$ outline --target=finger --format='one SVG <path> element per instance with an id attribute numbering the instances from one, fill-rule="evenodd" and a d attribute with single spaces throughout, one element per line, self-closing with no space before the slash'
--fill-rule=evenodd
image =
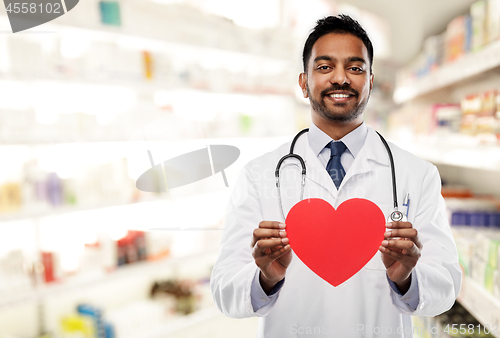
<path id="1" fill-rule="evenodd" d="M 421 249 L 423 248 L 423 245 L 418 236 L 418 232 L 417 229 L 411 228 L 406 228 L 402 229 L 391 229 L 385 232 L 384 235 L 385 239 L 397 238 L 401 240 L 413 241 L 418 248 Z"/>
<path id="2" fill-rule="evenodd" d="M 413 241 L 409 240 L 394 239 L 391 239 L 387 240 L 383 240 L 381 244 L 383 247 L 391 249 L 396 251 L 399 250 L 406 250 L 406 252 L 400 252 L 405 254 L 412 255 L 416 254 L 419 250 L 419 249 Z"/>
<path id="3" fill-rule="evenodd" d="M 271 250 L 272 252 L 280 250 L 281 248 L 287 244 L 288 244 L 289 241 L 288 238 L 283 239 L 287 241 L 282 241 L 283 244 L 281 245 L 276 246 L 271 248 Z"/>
<path id="4" fill-rule="evenodd" d="M 402 229 L 393 229 L 389 230 L 384 233 L 384 237 L 387 239 L 391 238 L 396 237 L 403 239 L 407 239 L 405 238 L 411 239 L 416 238 L 418 234 L 417 230 L 413 228 L 406 228 Z"/>
<path id="5" fill-rule="evenodd" d="M 280 257 L 287 253 L 291 250 L 291 248 L 289 244 L 287 244 L 279 250 L 266 255 L 260 256 L 256 258 L 255 257 L 255 262 L 258 267 L 261 268 L 267 266 Z"/>
<path id="6" fill-rule="evenodd" d="M 286 231 L 282 229 L 272 229 L 258 228 L 253 231 L 253 235 L 252 239 L 251 246 L 254 247 L 257 241 L 261 239 L 270 238 L 282 238 L 286 237 Z"/>
<path id="7" fill-rule="evenodd" d="M 281 242 L 283 244 L 275 246 L 270 248 L 271 250 L 271 252 L 277 251 L 279 250 L 287 244 L 289 244 L 289 239 L 287 238 L 283 238 Z"/>
<path id="8" fill-rule="evenodd" d="M 412 228 L 413 229 L 397 229 L 391 230 L 392 234 L 392 238 L 400 237 L 401 240 L 412 241 L 414 242 L 417 247 L 421 250 L 423 247 L 423 245 L 418 235 L 418 231 L 416 229 Z M 399 232 L 401 235 L 396 234 Z M 396 231 L 396 233 L 393 232 Z"/>
<path id="9" fill-rule="evenodd" d="M 412 228 L 412 223 L 408 222 L 396 221 L 392 222 L 390 222 L 386 223 L 386 227 L 392 229 L 399 229 L 408 228 Z"/>
<path id="10" fill-rule="evenodd" d="M 276 246 L 289 244 L 288 243 L 288 239 L 274 238 L 270 239 L 262 239 L 258 241 L 257 242 L 254 247 L 253 254 L 254 258 L 259 257 L 257 256 L 265 255 L 271 252 L 272 252 L 271 248 Z"/>
<path id="11" fill-rule="evenodd" d="M 258 239 L 269 238 L 280 238 L 286 237 L 286 232 L 285 230 L 273 229 L 262 229 L 258 228 L 253 231 L 253 237 Z"/>
<path id="12" fill-rule="evenodd" d="M 261 221 L 259 224 L 259 228 L 270 229 L 285 229 L 286 225 L 284 223 L 276 221 Z"/>
<path id="13" fill-rule="evenodd" d="M 274 256 L 274 259 L 278 259 L 289 252 L 290 252 L 291 248 L 292 247 L 288 244 L 287 244 L 278 252 L 276 252 L 276 256 Z"/>
<path id="14" fill-rule="evenodd" d="M 399 262 L 404 266 L 411 268 L 415 267 L 418 260 L 415 256 L 410 256 L 401 252 L 395 251 L 383 246 L 380 246 L 379 249 L 382 253 Z"/>

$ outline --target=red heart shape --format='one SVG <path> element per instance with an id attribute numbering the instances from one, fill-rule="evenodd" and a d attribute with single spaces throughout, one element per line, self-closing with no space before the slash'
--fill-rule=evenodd
<path id="1" fill-rule="evenodd" d="M 356 198 L 345 201 L 335 210 L 329 203 L 321 199 L 313 198 L 302 200 L 291 208 L 286 219 L 286 230 L 290 245 L 301 261 L 320 277 L 334 286 L 338 286 L 356 274 L 376 253 L 384 238 L 385 226 L 385 216 L 378 206 L 369 200 Z"/>

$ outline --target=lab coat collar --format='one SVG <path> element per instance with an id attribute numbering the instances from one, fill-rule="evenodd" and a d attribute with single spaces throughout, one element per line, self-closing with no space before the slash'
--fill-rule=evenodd
<path id="1" fill-rule="evenodd" d="M 306 154 L 304 159 L 306 166 L 306 179 L 309 179 L 323 187 L 325 189 L 335 198 L 337 197 L 338 193 L 337 189 L 334 184 L 333 181 L 323 165 L 322 165 L 317 156 L 311 148 L 307 137 L 303 137 L 301 145 L 300 154 Z"/>
<path id="2" fill-rule="evenodd" d="M 367 159 L 374 161 L 382 165 L 389 166 L 389 156 L 385 147 L 376 131 L 372 128 L 368 126 L 368 133 L 364 147 Z"/>
<path id="3" fill-rule="evenodd" d="M 377 163 L 388 167 L 389 162 L 387 153 L 384 146 L 377 133 L 372 128 L 368 128 L 368 133 L 364 144 L 360 151 L 354 160 L 351 166 L 347 172 L 339 188 L 339 192 L 345 184 L 346 185 L 349 180 L 357 175 L 365 174 L 371 171 Z"/>

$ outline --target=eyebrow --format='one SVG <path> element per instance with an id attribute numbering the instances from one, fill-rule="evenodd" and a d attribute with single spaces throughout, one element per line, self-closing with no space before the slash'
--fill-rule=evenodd
<path id="1" fill-rule="evenodd" d="M 314 63 L 316 63 L 319 61 L 332 61 L 333 59 L 333 58 L 327 55 L 323 55 L 319 56 L 314 59 Z M 364 64 L 366 64 L 366 62 L 363 58 L 354 56 L 353 57 L 349 57 L 347 60 L 347 62 L 361 62 Z"/>
<path id="2" fill-rule="evenodd" d="M 319 61 L 332 61 L 332 58 L 326 55 L 322 55 L 317 57 L 312 61 L 315 63 L 317 63 Z"/>
<path id="3" fill-rule="evenodd" d="M 346 60 L 349 62 L 360 62 L 364 64 L 366 64 L 366 62 L 363 58 L 359 57 L 350 57 Z"/>

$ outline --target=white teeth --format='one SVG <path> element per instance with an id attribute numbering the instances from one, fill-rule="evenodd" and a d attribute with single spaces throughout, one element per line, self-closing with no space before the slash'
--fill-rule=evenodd
<path id="1" fill-rule="evenodd" d="M 332 94 L 328 96 L 331 96 L 329 97 L 336 98 L 347 98 L 350 96 L 347 94 Z"/>

